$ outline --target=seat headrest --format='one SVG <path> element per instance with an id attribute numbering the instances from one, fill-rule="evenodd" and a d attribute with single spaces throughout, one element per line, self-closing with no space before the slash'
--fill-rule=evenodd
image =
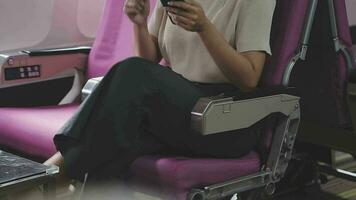
<path id="1" fill-rule="evenodd" d="M 124 0 L 107 0 L 105 6 L 102 17 L 91 52 L 89 57 L 88 70 L 87 74 L 88 78 L 102 76 L 115 64 L 119 61 L 129 57 L 133 56 L 133 27 L 132 23 L 123 11 L 125 2 Z M 156 4 L 156 0 L 150 0 L 151 6 L 151 12 Z"/>

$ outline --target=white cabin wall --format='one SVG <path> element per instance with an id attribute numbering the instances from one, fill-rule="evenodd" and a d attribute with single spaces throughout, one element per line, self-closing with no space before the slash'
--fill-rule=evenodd
<path id="1" fill-rule="evenodd" d="M 95 36 L 96 30 L 98 26 L 104 5 L 105 0 L 25 0 L 0 0 L 0 51 L 6 51 L 20 49 L 30 49 L 47 48 L 80 45 L 91 44 Z"/>
<path id="2" fill-rule="evenodd" d="M 101 15 L 104 8 L 105 0 L 79 0 L 78 10 L 77 21 L 78 27 L 81 32 L 82 33 L 87 37 L 95 38 L 93 37 L 95 37 L 98 24 L 99 24 Z M 92 6 L 87 6 L 90 5 Z"/>
<path id="3" fill-rule="evenodd" d="M 24 47 L 34 46 L 43 40 L 48 34 L 50 30 L 51 21 L 52 17 L 53 5 L 53 1 L 49 0 L 44 1 L 42 0 L 0 0 L 0 51 L 4 50 L 13 49 Z"/>

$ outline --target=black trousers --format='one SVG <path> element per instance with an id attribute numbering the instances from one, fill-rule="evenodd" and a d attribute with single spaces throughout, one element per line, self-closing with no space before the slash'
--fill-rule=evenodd
<path id="1" fill-rule="evenodd" d="M 86 172 L 98 178 L 123 177 L 129 166 L 137 157 L 149 154 L 178 154 L 187 156 L 235 158 L 244 155 L 257 145 L 258 131 L 253 128 L 228 132 L 206 136 L 202 136 L 190 129 L 190 113 L 199 98 L 206 96 L 211 96 L 226 92 L 238 92 L 237 88 L 229 84 L 207 84 L 191 82 L 168 68 L 140 58 L 130 58 L 115 65 L 108 73 L 97 88 L 87 100 L 83 102 L 79 110 L 75 115 L 61 130 L 54 138 L 57 149 L 64 155 L 64 170 L 69 177 L 81 180 Z"/>

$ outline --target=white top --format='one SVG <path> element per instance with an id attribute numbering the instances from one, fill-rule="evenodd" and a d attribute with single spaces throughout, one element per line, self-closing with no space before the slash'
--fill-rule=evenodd
<path id="1" fill-rule="evenodd" d="M 207 16 L 232 47 L 239 52 L 254 51 L 263 51 L 271 55 L 270 44 L 270 31 L 275 4 L 275 0 L 195 0 L 201 4 Z M 182 75 L 189 80 L 197 82 L 212 83 L 222 83 L 229 82 L 228 80 L 216 64 L 208 51 L 199 37 L 197 33 L 189 32 L 178 26 L 171 23 L 168 16 L 159 0 L 157 0 L 157 4 L 151 18 L 148 26 L 150 34 L 158 38 L 159 48 L 164 59 L 170 63 L 172 70 Z"/>

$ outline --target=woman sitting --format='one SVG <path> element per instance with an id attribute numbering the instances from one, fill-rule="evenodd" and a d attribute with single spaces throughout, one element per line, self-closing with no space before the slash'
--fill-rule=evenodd
<path id="1" fill-rule="evenodd" d="M 147 22 L 150 9 L 149 0 L 126 0 L 125 12 L 134 25 L 134 44 L 137 57 L 124 60 L 113 66 L 93 93 L 81 106 L 78 112 L 61 130 L 54 139 L 58 152 L 48 160 L 44 164 L 61 166 L 61 174 L 82 181 L 87 173 L 89 180 L 123 179 L 131 163 L 137 158 L 144 155 L 166 152 L 188 156 L 231 158 L 239 157 L 247 153 L 256 146 L 259 137 L 257 131 L 247 129 L 203 136 L 190 128 L 190 112 L 200 97 L 219 95 L 225 92 L 249 91 L 254 89 L 258 84 L 266 58 L 270 53 L 269 39 L 275 0 L 198 0 L 170 1 L 167 7 L 158 2 L 149 23 Z M 158 64 L 162 58 L 169 63 L 171 67 L 164 67 Z"/>

